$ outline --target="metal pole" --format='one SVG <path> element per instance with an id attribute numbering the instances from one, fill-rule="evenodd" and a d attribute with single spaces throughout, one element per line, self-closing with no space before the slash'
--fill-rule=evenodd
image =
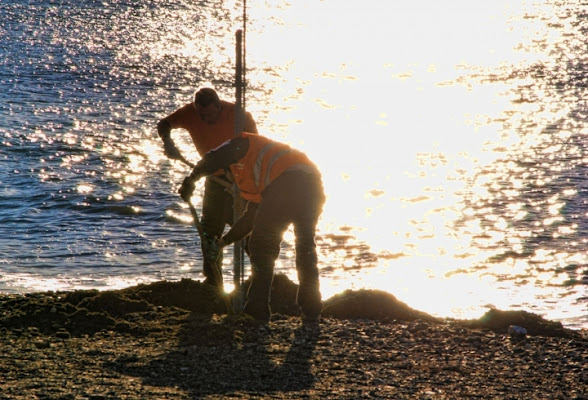
<path id="1" fill-rule="evenodd" d="M 247 0 L 243 0 L 243 36 L 241 53 L 243 58 L 241 70 L 241 110 L 242 120 L 244 124 L 245 122 L 246 98 L 245 92 L 247 89 L 247 78 L 246 80 L 247 67 L 246 63 L 247 57 Z M 241 246 L 241 285 L 242 287 L 245 280 L 245 246 Z"/>
<path id="2" fill-rule="evenodd" d="M 235 136 L 240 135 L 243 130 L 244 124 L 244 111 L 242 101 L 243 96 L 242 93 L 242 75 L 242 30 L 236 31 L 236 63 L 235 82 L 236 90 L 235 113 Z M 233 247 L 233 266 L 235 294 L 233 304 L 234 311 L 237 312 L 241 311 L 243 307 L 243 296 L 241 284 L 243 272 L 243 254 L 241 241 L 236 241 Z M 234 185 L 233 206 L 234 223 L 238 220 L 242 214 L 242 203 L 237 185 Z"/>
<path id="3" fill-rule="evenodd" d="M 246 77 L 246 38 L 247 16 L 247 1 L 243 0 L 243 26 L 242 49 L 242 69 L 241 73 L 242 77 L 242 117 L 244 122 L 246 107 L 246 88 L 247 84 Z M 244 246 L 241 246 L 241 287 L 244 282 L 244 256 L 245 258 Z"/>
<path id="4" fill-rule="evenodd" d="M 242 43 L 243 41 L 242 48 L 242 81 L 243 85 L 242 92 L 242 107 L 244 113 L 246 109 L 246 84 L 247 86 L 246 77 L 246 38 L 247 16 L 247 8 L 246 4 L 247 4 L 246 0 L 243 0 L 243 36 Z"/>

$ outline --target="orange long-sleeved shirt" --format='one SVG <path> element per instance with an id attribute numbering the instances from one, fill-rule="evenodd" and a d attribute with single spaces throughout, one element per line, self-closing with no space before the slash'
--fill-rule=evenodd
<path id="1" fill-rule="evenodd" d="M 170 124 L 171 129 L 175 129 L 182 128 L 188 131 L 199 154 L 202 156 L 211 150 L 219 146 L 226 141 L 232 139 L 235 135 L 235 104 L 221 100 L 221 111 L 216 123 L 210 124 L 202 120 L 196 110 L 193 103 L 188 103 L 163 119 Z M 257 133 L 257 127 L 250 113 L 246 111 L 243 130 L 246 132 Z"/>

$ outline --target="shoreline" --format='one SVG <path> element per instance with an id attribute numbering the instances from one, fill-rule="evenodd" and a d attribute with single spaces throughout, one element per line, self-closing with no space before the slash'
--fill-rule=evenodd
<path id="1" fill-rule="evenodd" d="M 294 300 L 296 285 L 278 274 L 272 290 L 272 321 L 266 326 L 245 323 L 226 314 L 222 296 L 216 295 L 198 281 L 160 282 L 107 292 L 87 291 L 33 293 L 22 295 L 0 295 L 0 343 L 4 351 L 0 358 L 0 371 L 4 377 L 0 397 L 4 399 L 183 399 L 260 398 L 292 399 L 391 398 L 401 399 L 502 398 L 506 399 L 545 398 L 588 399 L 588 373 L 584 365 L 588 356 L 588 332 L 566 329 L 560 324 L 523 311 L 491 310 L 480 319 L 463 321 L 436 318 L 409 307 L 388 293 L 373 291 L 347 291 L 326 301 L 320 324 L 302 324 Z M 526 336 L 507 332 L 512 324 L 527 329 Z"/>

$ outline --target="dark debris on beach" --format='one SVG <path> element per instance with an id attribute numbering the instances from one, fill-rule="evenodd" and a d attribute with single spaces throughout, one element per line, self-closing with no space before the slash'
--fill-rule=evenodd
<path id="1" fill-rule="evenodd" d="M 272 320 L 269 325 L 255 325 L 226 314 L 228 295 L 219 295 L 198 281 L 160 282 L 113 291 L 50 292 L 0 296 L 0 399 L 220 399 L 224 398 L 281 399 L 455 399 L 459 398 L 486 399 L 588 399 L 588 340 L 586 332 L 566 329 L 561 324 L 524 311 L 490 310 L 478 320 L 452 320 L 436 318 L 407 306 L 388 293 L 370 290 L 347 291 L 326 300 L 322 318 L 318 324 L 302 324 L 295 301 L 296 285 L 279 274 L 272 290 Z M 524 328 L 527 334 L 513 334 L 508 328 L 514 325 Z"/>

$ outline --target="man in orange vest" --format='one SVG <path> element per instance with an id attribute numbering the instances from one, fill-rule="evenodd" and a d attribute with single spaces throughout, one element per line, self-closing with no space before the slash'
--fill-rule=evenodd
<path id="1" fill-rule="evenodd" d="M 282 237 L 289 225 L 293 224 L 296 239 L 296 266 L 299 284 L 296 303 L 301 307 L 304 320 L 313 321 L 317 320 L 322 309 L 315 239 L 316 225 L 325 201 L 320 172 L 305 154 L 286 145 L 259 135 L 244 133 L 233 139 L 205 155 L 197 164 L 190 175 L 186 177 L 178 192 L 185 200 L 192 195 L 195 181 L 221 168 L 230 168 L 242 197 L 250 201 L 247 210 L 239 221 L 217 242 L 221 247 L 240 239 L 250 233 L 248 247 L 252 270 L 251 284 L 248 290 L 244 312 L 257 320 L 270 321 L 271 312 L 269 302 L 275 262 L 279 254 Z"/>
<path id="2" fill-rule="evenodd" d="M 196 92 L 193 102 L 185 105 L 166 117 L 160 120 L 157 126 L 158 133 L 163 142 L 166 156 L 185 162 L 184 158 L 174 143 L 170 133 L 174 129 L 184 129 L 189 133 L 198 152 L 202 156 L 235 136 L 235 104 L 220 100 L 215 90 L 211 88 L 203 88 Z M 222 274 L 220 270 L 215 274 L 214 269 L 216 265 L 219 269 L 221 263 L 216 262 L 218 253 L 212 245 L 214 238 L 222 235 L 226 223 L 231 225 L 233 221 L 233 206 L 231 194 L 227 192 L 219 179 L 223 179 L 224 173 L 220 170 L 215 172 L 216 179 L 206 179 L 202 209 L 202 218 L 201 222 L 205 238 L 201 238 L 203 259 L 203 273 L 206 277 L 205 282 L 216 287 L 222 287 Z M 245 113 L 244 130 L 257 134 L 256 124 L 250 113 Z"/>

